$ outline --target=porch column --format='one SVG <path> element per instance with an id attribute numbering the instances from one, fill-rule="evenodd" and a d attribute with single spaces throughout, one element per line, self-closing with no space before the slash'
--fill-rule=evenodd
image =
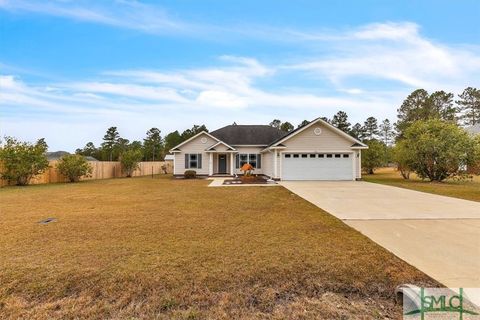
<path id="1" fill-rule="evenodd" d="M 213 154 L 211 151 L 209 154 L 209 174 L 210 176 L 213 175 Z"/>
<path id="2" fill-rule="evenodd" d="M 234 154 L 232 153 L 230 153 L 230 174 L 233 175 L 234 173 Z"/>
<path id="3" fill-rule="evenodd" d="M 274 178 L 277 178 L 278 177 L 277 162 L 277 149 L 274 149 L 274 154 L 273 158 L 274 164 Z"/>

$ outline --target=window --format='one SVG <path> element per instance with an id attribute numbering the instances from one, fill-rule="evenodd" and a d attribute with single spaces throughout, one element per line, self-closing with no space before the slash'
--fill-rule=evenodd
<path id="1" fill-rule="evenodd" d="M 341 156 L 341 154 L 335 154 L 335 158 L 340 158 Z"/>
<path id="2" fill-rule="evenodd" d="M 244 164 L 248 163 L 248 154 L 240 154 L 239 156 L 240 158 L 239 157 L 240 160 L 239 165 L 240 169 Z"/>
<path id="3" fill-rule="evenodd" d="M 310 156 L 310 158 L 314 158 L 317 156 L 314 154 L 310 154 L 309 158 Z"/>
<path id="4" fill-rule="evenodd" d="M 188 168 L 197 169 L 201 169 L 202 167 L 202 154 L 185 154 L 185 169 L 190 169 Z"/>
<path id="5" fill-rule="evenodd" d="M 301 154 L 302 158 L 307 158 L 308 156 L 308 154 L 302 154 L 302 156 Z"/>
<path id="6" fill-rule="evenodd" d="M 332 156 L 334 155 L 330 154 L 325 155 L 328 157 L 326 158 L 332 158 Z"/>
<path id="7" fill-rule="evenodd" d="M 237 168 L 241 168 L 244 164 L 248 163 L 252 165 L 253 167 L 257 169 L 261 168 L 261 154 L 237 154 L 236 159 L 237 164 L 236 166 Z"/>
<path id="8" fill-rule="evenodd" d="M 319 156 L 318 154 L 319 158 L 323 158 L 326 156 L 323 154 L 319 154 Z"/>
<path id="9" fill-rule="evenodd" d="M 249 156 L 249 163 L 254 167 L 252 168 L 257 168 L 257 155 L 255 154 L 251 154 L 247 155 Z"/>
<path id="10" fill-rule="evenodd" d="M 291 155 L 289 154 L 285 154 L 285 158 L 291 158 Z"/>
<path id="11" fill-rule="evenodd" d="M 295 158 L 299 158 L 299 154 L 293 154 L 294 159 Z"/>
<path id="12" fill-rule="evenodd" d="M 196 154 L 190 154 L 189 159 L 189 168 L 197 168 L 198 164 L 198 155 Z"/>
<path id="13" fill-rule="evenodd" d="M 349 154 L 343 154 L 343 158 L 349 158 Z"/>

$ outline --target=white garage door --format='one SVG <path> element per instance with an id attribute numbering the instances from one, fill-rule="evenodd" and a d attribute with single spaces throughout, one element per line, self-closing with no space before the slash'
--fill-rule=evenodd
<path id="1" fill-rule="evenodd" d="M 353 176 L 353 154 L 349 153 L 322 153 L 318 154 L 312 153 L 284 153 L 282 156 L 282 180 L 352 180 Z"/>

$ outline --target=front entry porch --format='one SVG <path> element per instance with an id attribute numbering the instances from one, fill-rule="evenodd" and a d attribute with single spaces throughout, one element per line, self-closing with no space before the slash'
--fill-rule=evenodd
<path id="1" fill-rule="evenodd" d="M 234 172 L 234 165 L 235 157 L 234 153 L 230 152 L 209 152 L 209 176 L 223 176 L 227 177 L 229 176 L 233 176 Z"/>

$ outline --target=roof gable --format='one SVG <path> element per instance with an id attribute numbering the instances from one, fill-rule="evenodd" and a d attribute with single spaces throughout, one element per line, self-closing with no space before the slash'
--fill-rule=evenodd
<path id="1" fill-rule="evenodd" d="M 172 152 L 176 152 L 180 151 L 180 147 L 196 139 L 202 135 L 205 135 L 217 142 L 221 141 L 207 132 L 205 131 L 203 131 L 186 140 L 174 147 L 169 151 Z"/>
<path id="2" fill-rule="evenodd" d="M 357 144 L 362 147 L 367 147 L 366 145 L 357 139 L 346 133 L 320 118 L 317 118 L 306 125 L 302 127 L 296 129 L 290 132 L 286 135 L 275 141 L 268 146 L 271 147 L 277 146 L 300 133 L 305 130 L 311 127 L 315 124 L 319 123 L 326 127 L 335 133 L 345 138 L 350 141 L 354 144 Z"/>

